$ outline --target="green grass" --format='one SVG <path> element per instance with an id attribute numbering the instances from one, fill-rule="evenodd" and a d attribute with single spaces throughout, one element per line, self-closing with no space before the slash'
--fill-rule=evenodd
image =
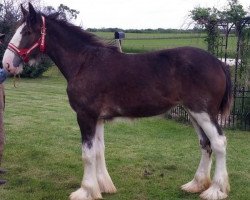
<path id="1" fill-rule="evenodd" d="M 125 32 L 125 38 L 128 39 L 138 39 L 147 38 L 151 39 L 158 38 L 182 38 L 199 37 L 205 37 L 205 34 L 203 33 L 167 33 L 135 33 Z M 114 33 L 112 32 L 92 32 L 96 35 L 102 38 L 107 39 L 113 39 L 114 37 Z"/>
<path id="2" fill-rule="evenodd" d="M 178 33 L 175 34 L 171 33 L 126 33 L 126 37 L 122 42 L 122 48 L 124 52 L 137 53 L 163 49 L 166 48 L 172 48 L 182 46 L 193 46 L 201 48 L 205 48 L 204 38 L 204 34 Z M 114 34 L 110 32 L 95 32 L 96 35 L 107 40 L 111 40 L 114 38 Z"/>
<path id="3" fill-rule="evenodd" d="M 66 200 L 71 192 L 75 191 L 80 184 L 82 177 L 82 168 L 80 135 L 75 116 L 68 103 L 65 90 L 67 84 L 61 76 L 48 76 L 38 79 L 23 79 L 18 83 L 18 87 L 14 88 L 11 79 L 6 82 L 6 93 L 5 126 L 7 138 L 3 167 L 7 169 L 8 173 L 0 177 L 7 179 L 8 183 L 0 188 L 0 200 Z M 106 124 L 105 128 L 106 146 L 106 160 L 110 174 L 118 190 L 118 194 L 110 195 L 104 195 L 105 200 L 192 200 L 199 199 L 198 194 L 186 194 L 180 190 L 180 186 L 192 179 L 199 162 L 200 156 L 197 137 L 192 127 L 164 119 L 158 118 L 148 118 L 127 122 L 115 122 Z M 228 141 L 228 164 L 231 187 L 230 200 L 249 200 L 250 188 L 250 167 L 249 150 L 250 132 L 227 131 Z M 50 72 L 46 75 L 56 74 L 54 72 Z"/>
<path id="4" fill-rule="evenodd" d="M 184 46 L 191 46 L 200 48 L 207 49 L 207 45 L 204 40 L 207 34 L 201 33 L 192 33 L 125 33 L 126 35 L 124 40 L 122 40 L 122 48 L 124 52 L 133 53 L 145 52 L 162 49 L 179 47 Z M 236 37 L 229 37 L 228 46 L 228 56 L 234 57 L 236 50 Z M 109 41 L 114 38 L 114 32 L 93 32 L 99 37 Z"/>

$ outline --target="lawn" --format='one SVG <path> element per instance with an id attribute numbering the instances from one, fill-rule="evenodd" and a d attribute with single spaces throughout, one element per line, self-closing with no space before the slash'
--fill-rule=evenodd
<path id="1" fill-rule="evenodd" d="M 204 40 L 204 34 L 198 33 L 193 34 L 189 33 L 175 33 L 177 34 L 169 33 L 126 33 L 125 39 L 123 40 L 122 41 L 122 48 L 124 52 L 134 53 L 151 51 L 154 50 L 158 50 L 166 48 L 172 48 L 182 46 L 193 46 L 201 48 L 206 48 Z M 97 36 L 106 40 L 111 40 L 114 38 L 114 34 L 110 32 L 94 32 Z"/>
<path id="2" fill-rule="evenodd" d="M 207 45 L 204 40 L 205 40 L 206 34 L 197 32 L 191 33 L 134 33 L 126 33 L 125 38 L 122 42 L 122 48 L 124 52 L 133 53 L 146 52 L 154 50 L 158 50 L 168 48 L 173 48 L 183 46 L 191 46 L 201 48 L 207 50 Z M 236 37 L 232 34 L 228 42 L 228 53 L 229 57 L 234 57 L 236 50 Z M 94 34 L 101 38 L 105 40 L 110 41 L 114 39 L 114 32 L 94 32 Z M 221 50 L 219 47 L 219 51 Z"/>
<path id="3" fill-rule="evenodd" d="M 0 200 L 64 200 L 68 199 L 69 194 L 77 189 L 82 178 L 82 168 L 80 135 L 75 116 L 68 103 L 66 92 L 66 83 L 61 76 L 51 76 L 50 71 L 47 76 L 37 79 L 21 79 L 16 88 L 13 87 L 13 80 L 9 79 L 5 84 L 6 92 L 5 125 L 7 137 L 3 167 L 7 169 L 8 173 L 0 177 L 7 179 L 8 183 L 0 188 Z M 192 179 L 199 162 L 200 156 L 197 137 L 192 127 L 161 118 L 146 118 L 127 122 L 122 121 L 109 123 L 105 126 L 106 148 L 106 160 L 110 174 L 118 190 L 117 194 L 111 195 L 104 195 L 105 200 L 191 200 L 199 199 L 198 194 L 186 194 L 180 190 L 180 186 Z M 231 131 L 227 129 L 228 143 L 228 164 L 231 187 L 230 200 L 249 200 L 250 188 L 250 161 L 249 156 L 250 148 L 249 144 L 250 138 L 250 132 Z"/>

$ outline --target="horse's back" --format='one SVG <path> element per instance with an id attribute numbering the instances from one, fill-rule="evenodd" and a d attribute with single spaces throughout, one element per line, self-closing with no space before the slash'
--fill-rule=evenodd
<path id="1" fill-rule="evenodd" d="M 181 47 L 179 48 L 169 49 L 147 53 L 142 54 L 126 55 L 124 60 L 121 59 L 122 64 L 121 65 L 122 68 L 126 68 L 126 71 L 130 71 L 134 76 L 141 77 L 146 77 L 148 81 L 160 83 L 165 85 L 166 87 L 171 86 L 178 87 L 179 91 L 182 87 L 188 89 L 192 84 L 192 88 L 196 88 L 202 86 L 207 88 L 210 87 L 213 91 L 216 84 L 216 88 L 217 87 L 225 82 L 225 74 L 223 70 L 224 64 L 219 60 L 215 57 L 209 53 L 201 49 L 192 47 Z"/>
<path id="2" fill-rule="evenodd" d="M 146 77 L 146 85 L 150 84 L 148 90 L 153 96 L 155 92 L 172 105 L 178 104 L 179 103 L 194 110 L 207 110 L 219 106 L 224 96 L 226 85 L 226 76 L 223 69 L 226 65 L 209 53 L 201 49 L 190 47 L 181 47 L 179 48 L 169 49 L 142 54 L 130 55 L 128 57 L 132 64 L 126 64 L 134 69 L 137 69 L 136 74 L 139 76 Z"/>

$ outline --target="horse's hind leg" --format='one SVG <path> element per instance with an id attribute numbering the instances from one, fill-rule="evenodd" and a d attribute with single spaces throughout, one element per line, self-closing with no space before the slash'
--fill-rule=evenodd
<path id="1" fill-rule="evenodd" d="M 208 114 L 204 112 L 199 113 L 191 112 L 190 112 L 192 116 L 203 130 L 208 138 L 211 144 L 211 148 L 213 152 L 215 155 L 216 160 L 215 167 L 215 173 L 212 182 L 211 186 L 200 195 L 201 198 L 209 200 L 216 200 L 223 199 L 227 198 L 227 195 L 230 189 L 230 188 L 228 180 L 228 175 L 226 165 L 226 138 L 219 126 L 216 117 L 211 116 Z"/>
<path id="2" fill-rule="evenodd" d="M 209 140 L 202 129 L 197 123 L 195 119 L 190 115 L 190 118 L 193 125 L 198 135 L 199 141 L 201 148 L 201 159 L 198 168 L 192 181 L 189 182 L 181 187 L 184 191 L 188 192 L 195 193 L 201 192 L 205 190 L 209 187 L 211 183 L 210 174 L 212 161 L 211 156 L 212 151 L 211 150 L 210 146 L 210 142 Z"/>
<path id="3" fill-rule="evenodd" d="M 105 153 L 104 134 L 104 125 L 103 120 L 101 120 L 97 123 L 95 136 L 96 144 L 96 168 L 97 178 L 100 190 L 104 193 L 115 193 L 116 191 L 116 189 L 107 170 L 106 166 L 105 157 Z"/>

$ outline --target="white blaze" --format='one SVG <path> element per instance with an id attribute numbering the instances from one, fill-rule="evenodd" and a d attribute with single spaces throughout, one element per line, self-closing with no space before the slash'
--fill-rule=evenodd
<path id="1" fill-rule="evenodd" d="M 27 23 L 23 23 L 16 31 L 16 32 L 12 38 L 10 42 L 11 43 L 18 47 L 19 46 L 21 41 L 22 35 L 21 33 L 26 24 Z"/>
<path id="2" fill-rule="evenodd" d="M 14 52 L 13 52 L 8 49 L 7 48 L 4 54 L 2 62 L 3 68 L 7 69 L 8 66 L 8 71 L 11 73 L 16 74 L 20 73 L 22 70 L 22 65 L 19 67 L 14 67 L 13 61 L 15 56 L 16 56 Z M 23 23 L 16 31 L 16 32 L 10 42 L 11 43 L 15 45 L 17 47 L 19 47 L 22 37 L 22 35 L 21 33 L 23 29 L 26 24 L 27 23 Z"/>

